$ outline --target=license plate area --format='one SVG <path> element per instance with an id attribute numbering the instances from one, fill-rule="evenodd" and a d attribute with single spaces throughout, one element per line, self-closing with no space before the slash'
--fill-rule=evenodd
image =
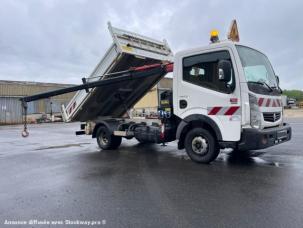
<path id="1" fill-rule="evenodd" d="M 287 138 L 287 130 L 281 130 L 277 132 L 277 139 L 279 140 Z"/>

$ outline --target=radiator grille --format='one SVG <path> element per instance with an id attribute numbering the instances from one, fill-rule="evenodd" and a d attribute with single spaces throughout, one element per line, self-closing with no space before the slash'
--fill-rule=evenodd
<path id="1" fill-rule="evenodd" d="M 266 112 L 268 113 L 263 113 L 263 115 L 264 121 L 269 122 L 274 122 L 278 121 L 281 117 L 281 112 Z"/>

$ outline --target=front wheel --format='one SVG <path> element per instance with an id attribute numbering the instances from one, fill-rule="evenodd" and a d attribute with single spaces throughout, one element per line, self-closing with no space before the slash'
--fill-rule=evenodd
<path id="1" fill-rule="evenodd" d="M 104 126 L 102 126 L 98 128 L 96 136 L 99 147 L 104 150 L 112 150 L 116 149 L 120 146 L 122 139 L 121 137 L 112 135 L 110 131 Z"/>
<path id="2" fill-rule="evenodd" d="M 188 132 L 185 138 L 185 148 L 188 155 L 191 159 L 192 160 L 198 163 L 209 163 L 216 159 L 220 151 L 220 149 L 214 137 L 210 132 L 205 129 L 201 128 L 194 128 Z"/>

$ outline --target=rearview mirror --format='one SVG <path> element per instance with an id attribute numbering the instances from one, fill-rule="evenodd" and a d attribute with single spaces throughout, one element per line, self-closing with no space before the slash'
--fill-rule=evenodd
<path id="1" fill-rule="evenodd" d="M 229 82 L 231 79 L 231 68 L 232 70 L 231 62 L 227 60 L 220 60 L 218 63 L 218 76 L 220 81 Z"/>

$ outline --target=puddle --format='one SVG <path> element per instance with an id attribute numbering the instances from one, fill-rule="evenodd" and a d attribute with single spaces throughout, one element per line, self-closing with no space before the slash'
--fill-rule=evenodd
<path id="1" fill-rule="evenodd" d="M 281 167 L 286 165 L 282 163 L 277 161 L 273 161 L 269 159 L 261 157 L 264 155 L 264 152 L 257 152 L 253 151 L 249 152 L 240 152 L 242 153 L 230 151 L 231 152 L 224 152 L 226 151 L 222 152 L 221 153 L 218 158 L 217 161 L 221 161 L 225 163 L 235 165 L 250 166 L 259 165 L 264 166 Z"/>
<path id="2" fill-rule="evenodd" d="M 83 145 L 90 144 L 92 143 L 79 143 L 75 144 L 68 144 L 55 146 L 41 147 L 34 150 L 41 150 L 56 149 L 62 148 L 77 147 L 81 147 Z"/>

